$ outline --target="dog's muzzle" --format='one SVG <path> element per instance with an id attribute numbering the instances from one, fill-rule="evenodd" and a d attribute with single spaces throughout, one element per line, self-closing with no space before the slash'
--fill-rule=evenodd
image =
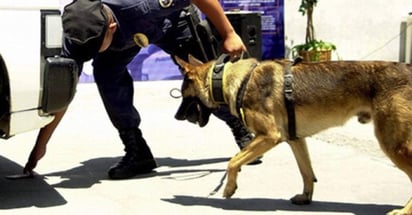
<path id="1" fill-rule="evenodd" d="M 176 114 L 175 113 L 175 118 L 178 120 L 187 120 L 192 123 L 196 123 L 201 127 L 203 127 L 208 123 L 212 110 L 204 105 L 197 97 L 186 97 L 188 98 L 183 98 L 182 102 L 179 107 Z"/>

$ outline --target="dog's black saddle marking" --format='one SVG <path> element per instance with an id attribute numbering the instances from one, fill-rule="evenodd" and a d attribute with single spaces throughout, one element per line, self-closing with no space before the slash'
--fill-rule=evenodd
<path id="1" fill-rule="evenodd" d="M 288 128 L 289 140 L 295 140 L 299 138 L 296 135 L 296 120 L 295 113 L 294 100 L 293 91 L 294 79 L 293 75 L 291 71 L 291 67 L 297 64 L 302 61 L 302 57 L 297 57 L 292 64 L 289 65 L 285 67 L 284 84 L 284 92 L 285 104 L 287 112 L 288 120 Z"/>
<path id="2" fill-rule="evenodd" d="M 242 109 L 243 103 L 243 99 L 246 89 L 247 84 L 250 79 L 252 72 L 254 69 L 258 64 L 259 63 L 253 63 L 250 68 L 248 73 L 244 80 L 242 82 L 237 94 L 236 101 L 236 108 L 238 116 L 239 116 L 245 125 L 246 125 L 245 118 L 244 120 L 244 115 Z"/>

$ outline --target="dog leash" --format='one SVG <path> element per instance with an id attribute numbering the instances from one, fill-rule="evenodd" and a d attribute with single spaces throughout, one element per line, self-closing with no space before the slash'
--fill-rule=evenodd
<path id="1" fill-rule="evenodd" d="M 288 128 L 289 140 L 295 140 L 299 138 L 296 135 L 296 122 L 295 109 L 294 105 L 295 103 L 293 93 L 294 78 L 292 73 L 291 71 L 291 67 L 296 65 L 297 64 L 302 61 L 302 57 L 298 57 L 294 59 L 293 63 L 286 66 L 284 77 L 284 92 L 285 104 L 287 112 L 288 120 Z"/>
<path id="2" fill-rule="evenodd" d="M 224 181 L 227 175 L 227 172 L 225 172 L 221 179 L 219 183 L 215 188 L 215 189 L 210 192 L 208 196 L 208 198 L 216 194 L 220 189 L 222 187 L 224 183 Z"/>

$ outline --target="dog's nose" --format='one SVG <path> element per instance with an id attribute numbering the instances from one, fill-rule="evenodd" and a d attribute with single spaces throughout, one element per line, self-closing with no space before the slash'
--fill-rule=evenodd
<path id="1" fill-rule="evenodd" d="M 180 120 L 184 120 L 186 119 L 185 112 L 186 111 L 182 110 L 182 106 L 180 106 L 177 111 L 175 115 L 175 119 Z"/>
<path id="2" fill-rule="evenodd" d="M 189 118 L 194 118 L 189 115 L 197 115 L 193 109 L 195 109 L 195 100 L 193 99 L 187 98 L 183 98 L 182 102 L 179 107 L 175 115 L 175 118 L 178 120 L 185 120 Z"/>

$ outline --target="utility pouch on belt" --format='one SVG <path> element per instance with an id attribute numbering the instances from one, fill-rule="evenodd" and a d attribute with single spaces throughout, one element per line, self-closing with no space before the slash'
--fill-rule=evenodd
<path id="1" fill-rule="evenodd" d="M 191 36 L 188 38 L 178 38 L 178 42 L 181 47 L 188 50 L 187 52 L 194 56 L 196 58 L 204 62 L 216 59 L 219 54 L 218 41 L 216 36 L 214 35 L 212 30 L 207 20 L 201 20 L 198 14 L 193 6 L 190 6 L 185 9 L 185 13 L 183 13 L 181 19 L 185 21 L 189 28 L 191 32 Z"/>

